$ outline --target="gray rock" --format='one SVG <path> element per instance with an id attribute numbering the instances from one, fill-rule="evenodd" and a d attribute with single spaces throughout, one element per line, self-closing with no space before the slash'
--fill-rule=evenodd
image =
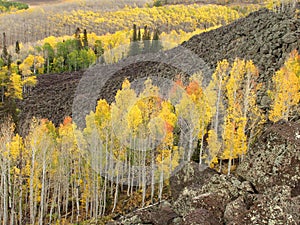
<path id="1" fill-rule="evenodd" d="M 191 162 L 187 164 L 177 172 L 170 179 L 170 186 L 173 200 L 177 200 L 178 197 L 185 187 L 194 186 L 200 187 L 209 180 L 211 176 L 212 176 L 218 173 L 216 171 L 211 169 L 204 165 L 200 165 L 200 168 L 198 164 L 194 162 Z"/>
<path id="2" fill-rule="evenodd" d="M 259 192 L 263 192 L 266 189 L 276 185 L 286 185 L 294 189 L 298 188 L 300 177 L 299 173 L 300 169 L 300 139 L 295 138 L 300 129 L 300 123 L 290 122 L 288 123 L 279 123 L 267 126 L 264 133 L 249 151 L 245 159 L 237 168 L 236 174 L 246 180 L 251 182 Z"/>
<path id="3" fill-rule="evenodd" d="M 294 33 L 289 33 L 285 34 L 282 38 L 283 42 L 289 44 L 296 42 L 298 39 L 297 35 Z"/>
<path id="4" fill-rule="evenodd" d="M 221 225 L 222 223 L 217 220 L 212 212 L 208 210 L 200 208 L 201 209 L 197 209 L 189 213 L 184 219 L 183 225 Z"/>
<path id="5" fill-rule="evenodd" d="M 237 222 L 241 216 L 242 215 L 244 214 L 247 209 L 246 207 L 247 207 L 243 197 L 241 196 L 235 200 L 227 204 L 226 207 L 224 214 L 224 219 L 227 224 L 230 223 Z"/>

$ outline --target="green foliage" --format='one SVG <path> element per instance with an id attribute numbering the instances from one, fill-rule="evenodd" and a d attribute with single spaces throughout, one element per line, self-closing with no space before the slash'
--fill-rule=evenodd
<path id="1" fill-rule="evenodd" d="M 159 7 L 163 5 L 162 0 L 154 0 L 153 5 L 155 7 Z"/>
<path id="2" fill-rule="evenodd" d="M 28 9 L 29 7 L 26 3 L 14 2 L 15 1 L 0 0 L 0 11 L 3 12 L 15 11 L 16 10 Z"/>

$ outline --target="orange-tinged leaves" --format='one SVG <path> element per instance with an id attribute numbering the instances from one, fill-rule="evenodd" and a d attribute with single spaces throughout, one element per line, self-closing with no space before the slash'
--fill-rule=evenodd
<path id="1" fill-rule="evenodd" d="M 65 126 L 72 123 L 72 118 L 69 116 L 68 116 L 64 118 L 63 125 Z"/>

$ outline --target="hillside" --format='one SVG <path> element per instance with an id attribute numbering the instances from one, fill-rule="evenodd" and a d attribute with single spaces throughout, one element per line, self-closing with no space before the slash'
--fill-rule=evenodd
<path id="1" fill-rule="evenodd" d="M 246 159 L 238 166 L 237 171 L 235 175 L 226 176 L 208 168 L 199 171 L 198 165 L 193 162 L 187 165 L 171 179 L 171 189 L 172 197 L 162 203 L 134 211 L 114 221 L 107 223 L 111 225 L 153 224 L 156 225 L 168 224 L 177 225 L 189 225 L 193 224 L 210 225 L 217 225 L 226 224 L 230 225 L 277 224 L 299 224 L 299 204 L 300 178 L 298 173 L 299 167 L 299 162 L 300 140 L 294 135 L 299 132 L 300 124 L 291 122 L 283 123 L 267 124 L 264 129 L 262 134 L 247 155 Z"/>
<path id="2" fill-rule="evenodd" d="M 78 27 L 72 37 L 48 37 L 35 43 L 17 42 L 15 46 L 7 46 L 4 40 L 0 59 L 0 174 L 0 221 L 4 224 L 44 224 L 177 225 L 299 224 L 300 190 L 300 112 L 300 28 L 299 9 L 293 0 L 278 7 L 270 6 L 275 11 L 247 9 L 240 6 L 203 6 L 189 4 L 163 7 L 128 7 L 115 11 L 105 11 L 106 17 L 102 17 L 89 11 L 76 11 L 82 2 L 86 8 L 96 4 L 96 0 L 81 1 L 60 3 L 69 8 L 74 3 L 74 10 L 69 14 L 63 9 L 53 18 L 62 25 L 70 25 L 73 21 L 88 22 L 80 19 L 90 14 L 90 22 L 98 18 L 100 23 L 113 23 L 127 30 L 127 35 L 107 35 L 106 42 Z M 172 30 L 167 38 L 156 28 L 157 23 L 190 29 L 189 36 L 183 31 Z M 151 15 L 152 20 L 146 17 L 146 26 L 143 21 L 134 19 L 133 15 L 140 17 Z M 122 4 L 132 0 L 113 0 L 109 6 L 115 2 Z M 1 116 L 11 112 L 12 117 Z M 39 22 L 48 23 L 42 17 Z M 3 34 L 3 40 L 10 37 Z M 34 31 L 31 36 L 38 38 Z M 296 14 L 291 13 L 296 8 Z M 197 27 L 202 27 L 201 33 Z"/>
<path id="3" fill-rule="evenodd" d="M 252 13 L 246 18 L 240 19 L 231 24 L 212 31 L 195 36 L 177 48 L 154 55 L 147 55 L 136 57 L 131 57 L 111 66 L 104 66 L 99 65 L 88 70 L 88 74 L 92 74 L 94 76 L 85 76 L 82 82 L 88 82 L 93 85 L 86 88 L 85 93 L 88 94 L 94 91 L 99 94 L 95 94 L 94 99 L 89 101 L 78 107 L 84 107 L 85 113 L 89 113 L 93 108 L 97 98 L 106 98 L 109 102 L 113 101 L 113 97 L 126 77 L 131 81 L 135 79 L 150 76 L 164 77 L 173 79 L 179 74 L 186 75 L 190 75 L 198 70 L 205 68 L 204 73 L 206 81 L 210 78 L 212 69 L 214 69 L 218 61 L 225 59 L 232 61 L 237 57 L 247 59 L 252 59 L 254 63 L 259 69 L 260 73 L 259 80 L 263 85 L 258 95 L 259 104 L 264 108 L 268 107 L 269 101 L 265 94 L 270 85 L 270 79 L 274 72 L 282 66 L 289 52 L 293 49 L 300 50 L 300 20 L 276 13 L 264 9 L 259 11 Z M 21 112 L 20 116 L 21 124 L 28 118 L 33 116 L 45 118 L 48 118 L 56 124 L 61 123 L 64 117 L 72 114 L 72 105 L 78 83 L 85 71 L 75 73 L 70 73 L 47 75 L 42 75 L 38 77 L 39 83 L 32 91 L 30 95 L 24 98 L 20 105 Z M 194 54 L 199 59 L 192 61 L 193 57 L 187 58 L 182 49 L 191 52 L 188 54 Z M 101 74 L 100 70 L 113 72 L 109 79 Z M 99 90 L 99 81 L 103 84 L 101 90 Z M 199 60 L 204 62 L 203 65 L 199 65 Z"/>

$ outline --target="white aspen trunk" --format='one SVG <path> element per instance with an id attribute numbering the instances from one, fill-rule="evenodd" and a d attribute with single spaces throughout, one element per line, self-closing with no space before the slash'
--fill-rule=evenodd
<path id="1" fill-rule="evenodd" d="M 116 170 L 117 174 L 116 175 L 116 184 L 115 188 L 114 201 L 112 212 L 114 212 L 114 211 L 116 207 L 118 196 L 118 190 L 119 186 L 118 188 L 119 182 L 119 175 L 118 171 L 119 167 L 119 162 L 117 159 Z"/>
<path id="2" fill-rule="evenodd" d="M 110 143 L 111 143 L 110 147 L 109 162 L 108 179 L 109 179 L 111 183 L 110 188 L 110 194 L 112 198 L 113 196 L 113 172 L 114 170 L 113 165 L 114 167 L 113 163 L 114 159 L 113 158 L 113 137 L 111 133 L 111 139 Z"/>
<path id="3" fill-rule="evenodd" d="M 138 189 L 136 190 L 141 190 L 142 186 L 142 175 L 141 164 L 142 162 L 141 157 L 142 159 L 141 155 L 142 143 L 140 143 L 141 141 L 141 139 L 139 143 L 138 154 L 138 168 L 137 166 L 138 170 Z"/>
<path id="4" fill-rule="evenodd" d="M 80 212 L 79 197 L 79 181 L 75 189 L 76 203 L 76 223 L 80 222 L 79 221 Z"/>
<path id="5" fill-rule="evenodd" d="M 249 103 L 250 91 L 252 89 L 251 84 L 251 78 L 250 74 L 247 73 L 246 76 L 247 74 L 247 79 L 245 87 L 244 102 L 243 116 L 246 120 L 247 116 L 249 107 Z M 243 133 L 247 132 L 246 131 L 246 126 L 243 126 Z M 244 148 L 246 143 L 243 140 L 242 147 Z M 242 153 L 242 158 L 245 153 L 243 151 Z M 247 148 L 248 151 L 249 147 L 248 149 L 249 145 Z M 249 141 L 250 143 L 250 138 Z M 251 134 L 251 131 L 250 132 Z"/>
<path id="6" fill-rule="evenodd" d="M 36 221 L 37 211 L 38 197 L 38 188 L 37 186 L 34 192 L 34 211 L 33 209 L 34 217 L 34 223 L 36 223 L 35 219 Z"/>
<path id="7" fill-rule="evenodd" d="M 132 150 L 131 147 L 132 149 L 132 135 L 130 138 L 130 142 L 129 147 L 130 145 L 129 151 L 127 153 L 128 156 L 127 161 L 128 161 L 127 164 L 127 169 L 128 167 L 127 172 L 127 196 L 130 196 L 130 181 L 131 169 L 130 154 Z"/>
<path id="8" fill-rule="evenodd" d="M 78 167 L 80 167 L 76 169 L 78 169 L 78 175 L 76 187 L 75 189 L 76 193 L 76 220 L 77 224 L 79 222 L 80 210 L 80 192 L 79 194 L 80 186 L 81 175 L 83 175 L 80 172 L 81 162 L 80 157 L 78 160 Z"/>
<path id="9" fill-rule="evenodd" d="M 22 200 L 23 202 L 22 197 L 23 193 L 22 182 L 22 167 L 20 170 L 19 185 L 18 183 L 19 189 L 19 195 L 18 204 L 19 208 L 18 210 L 19 212 L 18 211 L 19 220 L 18 218 L 19 224 L 20 225 L 22 224 L 23 215 L 22 214 Z"/>
<path id="10" fill-rule="evenodd" d="M 59 190 L 58 185 L 59 184 L 55 185 L 54 190 L 54 192 L 51 205 L 49 215 L 49 221 L 50 225 L 52 221 L 52 216 L 54 208 L 55 202 L 56 202 L 55 199 L 58 199 L 57 204 L 59 209 L 60 204 L 58 194 L 58 188 Z"/>
<path id="11" fill-rule="evenodd" d="M 8 187 L 7 174 L 7 169 L 6 162 L 5 164 L 6 159 L 4 159 L 4 167 L 2 172 L 3 180 L 3 219 L 2 223 L 3 225 L 7 225 L 8 223 Z"/>
<path id="12" fill-rule="evenodd" d="M 11 164 L 10 163 L 10 159 L 9 157 L 11 156 L 8 156 L 7 171 L 7 177 L 8 193 L 8 217 L 10 214 L 10 219 L 12 219 L 14 215 L 13 203 L 12 196 L 14 196 L 14 192 L 12 190 L 11 178 L 10 173 Z"/>
<path id="13" fill-rule="evenodd" d="M 193 135 L 194 129 L 192 129 L 188 132 L 190 132 L 189 136 L 189 140 L 188 155 L 188 161 L 192 161 L 191 160 L 193 149 L 193 145 L 194 139 Z"/>
<path id="14" fill-rule="evenodd" d="M 233 124 L 232 129 L 232 135 L 230 145 L 231 145 L 230 147 L 230 151 L 228 164 L 228 168 L 227 175 L 230 175 L 231 171 L 231 168 L 233 156 L 234 146 L 235 148 L 234 143 L 234 141 L 236 137 L 235 136 L 235 128 L 236 128 Z M 235 88 L 233 96 L 233 102 L 236 103 L 237 101 L 237 91 L 236 89 L 238 88 Z M 234 107 L 233 105 L 232 107 Z"/>
<path id="15" fill-rule="evenodd" d="M 69 201 L 69 185 L 70 184 L 66 183 L 66 187 L 67 185 L 66 189 L 65 200 L 65 205 L 64 203 L 65 207 L 65 218 L 66 220 L 69 213 L 68 209 Z"/>
<path id="16" fill-rule="evenodd" d="M 72 197 L 71 210 L 71 223 L 73 223 L 74 217 L 74 200 Z M 74 186 L 75 184 L 74 180 L 72 183 L 72 187 L 70 188 L 72 188 L 71 193 L 74 197 L 76 194 L 74 188 L 75 190 Z M 66 217 L 67 219 L 67 214 Z"/>
<path id="17" fill-rule="evenodd" d="M 142 153 L 142 206 L 143 208 L 145 203 L 146 189 L 146 173 L 145 169 L 147 168 L 145 168 L 146 164 L 145 166 L 146 156 L 146 148 L 147 144 L 146 146 L 147 140 L 146 143 L 145 142 L 144 147 Z"/>
<path id="18" fill-rule="evenodd" d="M 106 153 L 105 156 L 105 170 L 104 174 L 105 174 L 104 180 L 103 197 L 103 204 L 102 208 L 101 215 L 104 215 L 105 214 L 106 206 L 106 200 L 107 186 L 108 170 L 108 162 L 109 158 L 108 155 L 109 157 L 108 150 L 108 143 L 109 135 L 107 131 L 106 137 L 105 152 Z"/>
<path id="19" fill-rule="evenodd" d="M 160 202 L 162 199 L 163 185 L 164 174 L 163 167 L 164 166 L 162 165 L 160 174 L 159 189 L 159 194 L 158 196 Z M 162 164 L 163 164 L 164 158 L 163 153 L 162 156 Z"/>
<path id="20" fill-rule="evenodd" d="M 40 210 L 39 225 L 43 225 L 44 212 L 45 198 L 45 187 L 46 171 L 46 152 L 44 149 L 43 157 L 42 180 L 41 194 L 40 198 L 41 196 L 40 205 Z"/>
<path id="21" fill-rule="evenodd" d="M 216 110 L 215 122 L 214 127 L 215 132 L 218 137 L 218 131 L 219 115 L 220 105 L 221 97 L 222 83 L 222 79 L 220 79 L 218 89 L 217 101 Z"/>
<path id="22" fill-rule="evenodd" d="M 29 196 L 30 208 L 30 223 L 33 225 L 35 224 L 35 220 L 34 205 L 34 182 L 34 174 L 35 170 L 34 166 L 35 162 L 35 150 L 33 147 L 32 152 L 31 161 L 30 178 L 30 192 Z"/>
<path id="23" fill-rule="evenodd" d="M 230 173 L 232 161 L 231 156 L 228 161 L 228 168 L 227 175 L 230 175 Z"/>
<path id="24" fill-rule="evenodd" d="M 200 150 L 199 155 L 199 167 L 202 163 L 203 148 L 204 136 L 204 135 L 202 135 L 201 138 Z"/>
<path id="25" fill-rule="evenodd" d="M 64 207 L 62 195 L 61 190 L 61 182 L 60 182 L 57 188 L 57 194 L 56 192 L 57 200 L 57 217 L 60 221 L 62 216 L 61 213 L 61 206 L 62 208 Z"/>
<path id="26" fill-rule="evenodd" d="M 155 190 L 155 157 L 154 150 L 152 144 L 150 144 L 151 150 L 151 203 L 153 203 L 154 194 Z"/>
<path id="27" fill-rule="evenodd" d="M 13 182 L 13 184 L 11 188 L 12 197 L 11 202 L 10 218 L 10 225 L 14 225 L 15 224 L 14 220 L 15 222 L 14 218 L 15 220 L 15 209 L 16 203 L 15 205 L 16 187 L 16 175 L 14 175 Z"/>
<path id="28" fill-rule="evenodd" d="M 133 195 L 134 179 L 135 170 L 136 166 L 134 165 L 131 170 L 132 171 L 131 180 L 131 189 L 130 193 L 131 197 Z M 134 138 L 133 153 L 134 151 L 133 158 L 133 162 L 136 162 L 136 138 Z"/>

